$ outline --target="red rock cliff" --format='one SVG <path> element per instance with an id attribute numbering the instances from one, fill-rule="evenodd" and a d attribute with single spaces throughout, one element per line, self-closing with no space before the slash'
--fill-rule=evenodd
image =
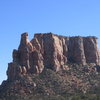
<path id="1" fill-rule="evenodd" d="M 30 42 L 28 39 L 28 33 L 24 33 L 21 35 L 21 39 L 20 44 L 18 50 L 13 50 L 13 62 L 9 63 L 8 65 L 7 76 L 8 74 L 8 79 L 11 80 L 15 79 L 18 75 L 32 73 L 36 73 L 38 74 L 42 72 L 44 68 L 49 68 L 55 71 L 58 71 L 62 69 L 66 69 L 67 66 L 65 65 L 68 63 L 76 63 L 86 65 L 84 64 L 91 63 L 95 63 L 96 65 L 100 65 L 100 55 L 97 42 L 97 38 L 95 37 L 79 37 L 81 36 L 73 37 L 69 37 L 59 36 L 51 33 L 39 34 L 35 34 L 33 39 Z"/>

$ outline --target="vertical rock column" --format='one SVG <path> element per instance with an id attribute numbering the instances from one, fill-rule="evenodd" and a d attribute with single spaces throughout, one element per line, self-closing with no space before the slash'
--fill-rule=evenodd
<path id="1" fill-rule="evenodd" d="M 28 71 L 30 68 L 30 63 L 29 58 L 30 54 L 33 50 L 33 47 L 31 43 L 29 42 L 28 37 L 28 33 L 24 33 L 21 35 L 21 39 L 20 44 L 18 50 L 20 55 L 20 59 L 19 62 L 20 60 L 19 64 L 22 66 L 25 66 Z"/>
<path id="2" fill-rule="evenodd" d="M 30 63 L 31 67 L 30 72 L 33 73 L 37 73 L 38 74 L 42 72 L 44 68 L 44 61 L 43 63 L 44 59 L 43 56 L 44 50 L 43 46 L 44 48 L 43 43 L 43 34 L 35 34 L 34 39 L 31 40 L 32 46 L 33 44 L 34 49 L 30 56 Z"/>
<path id="3" fill-rule="evenodd" d="M 86 60 L 87 63 L 94 63 L 98 65 L 100 65 L 100 55 L 98 47 L 97 43 L 98 45 L 97 40 L 97 38 L 95 37 L 85 37 L 84 40 L 84 48 Z"/>
<path id="4" fill-rule="evenodd" d="M 32 73 L 34 73 L 38 74 L 42 72 L 44 68 L 43 60 L 43 56 L 42 55 L 39 51 L 36 50 L 32 52 L 31 57 L 32 65 L 30 69 L 31 74 Z"/>
<path id="5" fill-rule="evenodd" d="M 66 50 L 65 39 L 62 37 L 55 35 L 53 35 L 54 44 L 53 42 L 54 48 L 54 54 L 53 52 L 54 58 L 54 67 L 56 71 L 58 71 L 62 68 L 63 68 L 65 64 L 67 61 L 66 55 L 65 57 L 64 54 L 64 49 L 66 52 Z M 65 48 L 64 48 L 64 47 L 65 47 Z"/>
<path id="6" fill-rule="evenodd" d="M 69 62 L 81 64 L 84 64 L 82 65 L 86 64 L 86 61 L 84 52 L 83 39 L 82 37 L 70 37 L 68 47 L 68 58 Z"/>
<path id="7" fill-rule="evenodd" d="M 52 37 L 52 34 L 45 34 L 43 35 L 43 39 L 44 43 L 43 41 L 44 49 L 44 56 L 43 54 L 44 60 L 44 66 L 48 68 L 53 69 L 53 65 L 54 66 L 52 62 L 54 61 L 53 56 L 54 48 L 53 43 L 54 45 L 54 41 Z"/>
<path id="8" fill-rule="evenodd" d="M 59 71 L 63 65 L 67 62 L 67 58 L 68 57 L 64 56 L 64 49 L 65 51 L 68 49 L 64 48 L 65 44 L 65 39 L 51 33 L 47 34 L 45 34 L 43 35 L 44 45 L 44 61 L 45 67 L 52 69 L 56 71 Z"/>
<path id="9" fill-rule="evenodd" d="M 42 55 L 44 54 L 44 45 L 43 36 L 44 34 L 39 33 L 41 34 L 36 34 L 34 35 L 34 39 L 36 39 L 38 43 L 39 46 L 40 44 L 40 48 L 38 49 L 37 47 L 38 52 L 39 50 Z M 35 46 L 35 43 L 34 44 Z"/>

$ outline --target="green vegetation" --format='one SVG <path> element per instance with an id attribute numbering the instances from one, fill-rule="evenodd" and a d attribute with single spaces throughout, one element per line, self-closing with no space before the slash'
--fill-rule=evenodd
<path id="1" fill-rule="evenodd" d="M 24 97 L 18 96 L 16 96 L 6 97 L 2 99 L 0 99 L 1 100 L 100 100 L 100 95 L 88 94 L 79 94 L 81 95 L 70 96 L 66 97 L 65 95 L 65 97 L 58 95 L 45 96 L 41 95 L 31 96 L 33 95 Z"/>

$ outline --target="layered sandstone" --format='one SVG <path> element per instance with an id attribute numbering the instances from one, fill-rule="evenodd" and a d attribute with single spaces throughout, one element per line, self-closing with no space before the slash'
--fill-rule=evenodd
<path id="1" fill-rule="evenodd" d="M 97 38 L 95 37 L 79 37 L 81 36 L 73 37 L 68 37 L 60 36 L 50 33 L 40 34 L 42 33 L 36 34 L 35 34 L 33 39 L 30 42 L 28 39 L 28 33 L 24 33 L 21 35 L 21 39 L 20 44 L 18 48 L 18 50 L 13 50 L 13 62 L 9 63 L 8 65 L 8 69 L 7 73 L 8 77 L 9 80 L 13 80 L 13 79 L 17 78 L 18 75 L 32 73 L 36 73 L 38 74 L 42 72 L 44 68 L 48 68 L 54 70 L 54 71 L 58 71 L 62 69 L 67 69 L 68 66 L 66 65 L 69 63 L 75 63 L 85 65 L 88 63 L 95 63 L 96 65 L 100 65 L 100 55 L 98 47 Z"/>

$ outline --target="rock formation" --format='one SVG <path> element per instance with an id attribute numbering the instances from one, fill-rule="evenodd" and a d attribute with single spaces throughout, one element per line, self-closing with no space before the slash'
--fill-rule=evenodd
<path id="1" fill-rule="evenodd" d="M 19 74 L 20 75 L 23 74 L 34 73 L 38 74 L 42 72 L 45 69 L 43 68 L 48 68 L 54 70 L 54 71 L 58 71 L 62 69 L 67 69 L 68 66 L 66 65 L 69 63 L 75 63 L 85 65 L 88 63 L 95 63 L 96 65 L 100 65 L 100 55 L 98 47 L 97 38 L 95 37 L 79 37 L 81 36 L 73 37 L 69 37 L 59 36 L 51 33 L 47 33 L 41 34 L 42 33 L 36 34 L 35 34 L 33 39 L 30 42 L 28 39 L 28 33 L 24 33 L 21 35 L 21 39 L 20 44 L 18 48 L 18 50 L 13 50 L 13 62 L 9 63 L 8 65 L 8 69 L 7 73 L 8 77 L 8 80 L 12 80 L 17 78 Z"/>

